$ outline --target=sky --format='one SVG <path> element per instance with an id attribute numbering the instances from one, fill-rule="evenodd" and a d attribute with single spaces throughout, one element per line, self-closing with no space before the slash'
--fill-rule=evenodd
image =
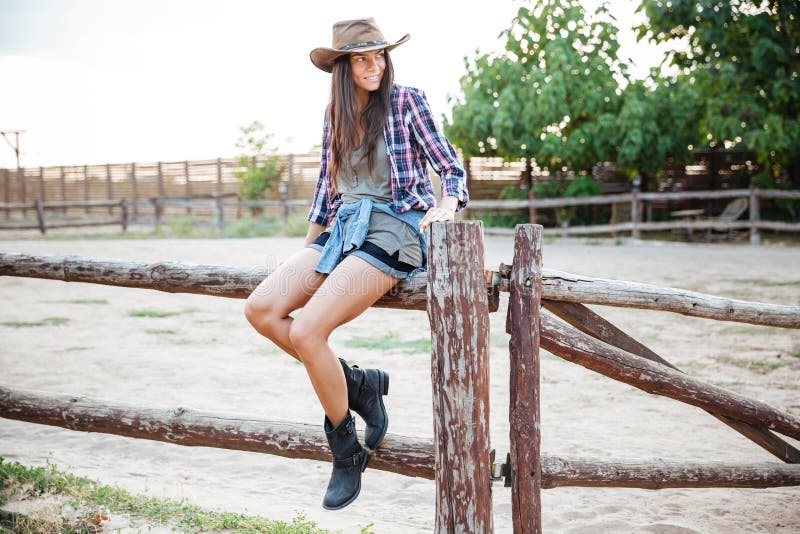
<path id="1" fill-rule="evenodd" d="M 0 130 L 26 130 L 20 137 L 22 166 L 36 166 L 191 160 L 235 156 L 239 128 L 259 119 L 272 135 L 272 145 L 282 153 L 305 152 L 320 142 L 322 117 L 330 93 L 330 75 L 315 68 L 307 57 L 313 47 L 330 46 L 333 21 L 373 16 L 390 43 L 410 32 L 412 39 L 392 51 L 396 82 L 424 89 L 436 117 L 449 113 L 449 97 L 457 95 L 466 57 L 503 49 L 498 37 L 523 3 L 518 0 L 403 0 L 401 9 L 393 2 L 306 0 L 292 2 L 181 0 L 0 0 Z M 620 29 L 621 55 L 634 61 L 633 77 L 640 78 L 663 58 L 665 49 L 637 41 L 630 28 L 644 19 L 634 14 L 638 1 L 612 0 L 608 3 Z M 0 139 L 0 167 L 15 167 L 15 155 L 11 147 Z M 591 9 L 601 0 L 582 0 Z"/>

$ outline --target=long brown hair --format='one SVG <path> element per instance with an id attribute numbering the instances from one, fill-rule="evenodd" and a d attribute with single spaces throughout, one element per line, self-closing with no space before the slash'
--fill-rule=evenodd
<path id="1" fill-rule="evenodd" d="M 328 108 L 328 117 L 331 134 L 331 155 L 329 166 L 332 196 L 336 194 L 338 173 L 349 161 L 350 156 L 359 144 L 357 125 L 360 123 L 364 132 L 364 141 L 370 172 L 375 168 L 374 156 L 376 144 L 383 141 L 383 131 L 390 104 L 390 97 L 393 84 L 393 68 L 388 52 L 384 50 L 385 67 L 382 79 L 378 90 L 370 92 L 367 104 L 360 116 L 358 114 L 356 96 L 349 55 L 342 56 L 335 61 L 332 72 L 331 98 Z"/>

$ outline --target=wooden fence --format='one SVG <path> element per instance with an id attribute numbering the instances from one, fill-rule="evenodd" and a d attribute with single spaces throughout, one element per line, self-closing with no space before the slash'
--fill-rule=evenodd
<path id="1" fill-rule="evenodd" d="M 218 158 L 210 160 L 46 167 L 11 169 L 0 169 L 0 208 L 5 212 L 5 220 L 13 219 L 12 212 L 18 212 L 23 220 L 29 211 L 34 211 L 33 201 L 39 200 L 45 209 L 58 207 L 63 217 L 111 214 L 115 205 L 97 204 L 98 201 L 108 202 L 125 200 L 131 209 L 130 218 L 135 219 L 146 218 L 151 220 L 157 215 L 193 214 L 202 217 L 215 218 L 219 216 L 218 207 L 210 199 L 238 196 L 240 183 L 236 175 L 245 169 L 239 165 L 239 158 Z M 281 187 L 270 189 L 265 196 L 266 206 L 280 208 L 279 200 L 310 199 L 313 194 L 319 167 L 319 153 L 282 155 Z M 222 207 L 228 213 L 234 209 L 241 210 L 242 205 L 225 203 Z M 165 199 L 158 210 L 151 199 Z"/>
<path id="2" fill-rule="evenodd" d="M 800 451 L 778 435 L 800 440 L 800 419 L 761 402 L 690 377 L 583 305 L 598 304 L 675 312 L 696 317 L 800 329 L 800 307 L 742 301 L 671 288 L 623 281 L 597 279 L 542 268 L 542 226 L 521 224 L 516 228 L 513 262 L 494 271 L 481 269 L 484 260 L 481 222 L 463 221 L 432 225 L 428 271 L 398 285 L 378 301 L 375 306 L 409 310 L 427 310 L 431 325 L 434 434 L 433 441 L 390 434 L 369 462 L 372 468 L 436 480 L 436 532 L 492 532 L 491 480 L 504 480 L 511 488 L 514 532 L 541 532 L 540 489 L 564 486 L 658 488 L 745 487 L 800 486 Z M 785 462 L 750 464 L 610 461 L 542 455 L 540 448 L 539 381 L 539 346 L 556 355 L 644 391 L 699 407 Z M 0 417 L 85 431 L 107 433 L 192 446 L 209 446 L 326 461 L 330 460 L 325 438 L 317 426 L 176 408 L 150 408 L 102 400 L 0 387 Z M 240 298 L 246 298 L 269 272 L 266 268 L 243 268 L 175 262 L 146 263 L 97 258 L 0 253 L 0 275 L 40 278 Z M 499 292 L 509 292 L 507 330 L 510 334 L 510 449 L 504 462 L 495 462 L 489 436 L 488 355 L 488 314 L 499 309 Z"/>
<path id="3" fill-rule="evenodd" d="M 587 197 L 517 200 L 476 200 L 469 203 L 469 210 L 489 209 L 494 210 L 527 209 L 531 216 L 531 222 L 536 223 L 536 209 L 605 205 L 626 205 L 626 221 L 612 221 L 608 224 L 584 226 L 567 226 L 544 229 L 545 235 L 582 235 L 627 232 L 635 239 L 640 239 L 642 231 L 685 231 L 689 236 L 698 231 L 706 231 L 707 237 L 714 231 L 726 233 L 739 229 L 749 231 L 750 244 L 759 244 L 761 240 L 760 230 L 787 232 L 800 232 L 800 222 L 789 222 L 761 220 L 760 199 L 781 199 L 800 200 L 800 191 L 770 190 L 761 190 L 757 188 L 713 191 L 657 192 L 639 192 L 635 187 L 632 193 L 628 193 Z M 694 217 L 679 216 L 670 221 L 643 221 L 642 216 L 647 208 L 642 204 L 677 202 L 696 199 L 729 199 L 748 198 L 748 216 L 746 220 L 733 220 L 720 217 L 698 209 Z M 492 229 L 496 233 L 513 233 L 513 229 L 502 230 Z"/>

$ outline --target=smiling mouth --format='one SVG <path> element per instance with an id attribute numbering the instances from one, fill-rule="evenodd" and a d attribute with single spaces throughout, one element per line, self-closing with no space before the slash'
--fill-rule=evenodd
<path id="1" fill-rule="evenodd" d="M 368 81 L 377 81 L 381 78 L 379 76 L 375 75 L 376 76 L 371 76 L 365 77 L 365 80 Z"/>

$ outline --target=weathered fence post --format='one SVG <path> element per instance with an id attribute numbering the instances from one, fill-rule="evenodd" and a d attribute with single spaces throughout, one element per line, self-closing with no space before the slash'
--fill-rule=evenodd
<path id="1" fill-rule="evenodd" d="M 84 193 L 84 199 L 87 203 L 90 200 L 90 190 L 88 172 L 88 166 L 83 164 Z M 90 209 L 90 205 L 86 204 L 84 208 L 85 213 L 89 215 Z"/>
<path id="2" fill-rule="evenodd" d="M 189 161 L 185 159 L 184 164 L 185 188 L 185 193 L 187 197 L 186 214 L 192 214 L 191 201 L 191 197 L 192 191 L 191 187 L 190 178 Z"/>
<path id="3" fill-rule="evenodd" d="M 137 188 L 136 167 L 136 163 L 132 161 L 131 166 L 130 176 L 131 180 L 131 189 L 133 208 L 133 214 L 134 218 L 138 218 L 138 192 Z"/>
<path id="4" fill-rule="evenodd" d="M 38 199 L 34 201 L 34 205 L 36 213 L 38 225 L 41 233 L 45 234 L 46 230 L 44 212 L 42 204 L 42 201 Z"/>
<path id="5" fill-rule="evenodd" d="M 39 188 L 39 198 L 42 202 L 46 201 L 46 194 L 44 176 L 44 167 L 40 165 L 38 174 Z"/>
<path id="6" fill-rule="evenodd" d="M 158 196 L 160 197 L 165 195 L 164 188 L 163 177 L 163 173 L 162 162 L 159 161 L 157 164 L 157 178 Z"/>
<path id="7" fill-rule="evenodd" d="M 112 180 L 111 165 L 107 163 L 105 166 L 106 182 L 106 195 L 108 200 L 113 200 L 113 191 Z M 113 215 L 113 206 L 109 206 L 108 209 L 109 215 Z"/>
<path id="8" fill-rule="evenodd" d="M 61 197 L 60 201 L 67 201 L 65 178 L 65 174 L 64 167 L 60 165 L 59 169 L 60 187 Z M 62 209 L 62 214 L 66 216 L 68 208 L 65 205 Z"/>
<path id="9" fill-rule="evenodd" d="M 636 175 L 633 181 L 631 207 L 631 215 L 632 233 L 631 237 L 636 240 L 640 240 L 640 230 L 638 225 L 640 221 L 639 198 L 641 180 L 640 175 Z"/>
<path id="10" fill-rule="evenodd" d="M 506 329 L 511 334 L 510 345 L 510 385 L 509 394 L 510 462 L 513 530 L 516 534 L 541 533 L 541 489 L 540 410 L 539 395 L 540 373 L 539 345 L 540 341 L 540 303 L 541 299 L 543 226 L 539 225 L 516 225 L 513 262 L 509 280 L 510 291 Z"/>
<path id="11" fill-rule="evenodd" d="M 287 198 L 290 200 L 294 200 L 294 161 L 295 159 L 294 154 L 290 153 L 288 156 L 287 167 Z"/>
<path id="12" fill-rule="evenodd" d="M 17 166 L 17 179 L 19 183 L 21 198 L 20 202 L 23 204 L 27 202 L 27 196 L 25 176 L 25 171 L 23 167 Z M 27 209 L 23 207 L 22 211 L 22 215 L 23 219 L 27 216 Z"/>
<path id="13" fill-rule="evenodd" d="M 534 190 L 535 180 L 532 164 L 530 158 L 526 158 L 525 163 L 524 179 L 527 186 L 528 187 L 527 198 L 530 202 L 536 200 L 535 189 Z M 536 207 L 529 204 L 528 209 L 528 218 L 530 224 L 536 224 L 538 216 Z"/>
<path id="14" fill-rule="evenodd" d="M 3 177 L 3 203 L 10 203 L 10 183 L 9 173 L 7 169 L 2 169 Z M 10 220 L 10 210 L 6 209 L 5 212 L 5 218 Z"/>
<path id="15" fill-rule="evenodd" d="M 750 245 L 760 245 L 761 241 L 758 225 L 760 217 L 759 191 L 757 187 L 750 187 L 749 204 L 750 237 Z"/>
<path id="16" fill-rule="evenodd" d="M 217 227 L 221 229 L 224 227 L 224 214 L 222 200 L 222 194 L 215 194 L 215 209 L 216 213 Z"/>
<path id="17" fill-rule="evenodd" d="M 488 533 L 493 531 L 490 473 L 489 400 L 489 360 L 488 355 L 489 331 L 488 300 L 483 270 L 484 260 L 482 223 L 478 221 L 443 222 L 431 225 L 428 261 L 427 309 L 431 327 L 436 499 L 435 531 L 439 533 L 471 532 Z"/>
<path id="18" fill-rule="evenodd" d="M 129 213 L 128 215 L 128 201 L 124 198 L 120 200 L 121 214 L 121 221 L 123 233 L 127 231 Z"/>

